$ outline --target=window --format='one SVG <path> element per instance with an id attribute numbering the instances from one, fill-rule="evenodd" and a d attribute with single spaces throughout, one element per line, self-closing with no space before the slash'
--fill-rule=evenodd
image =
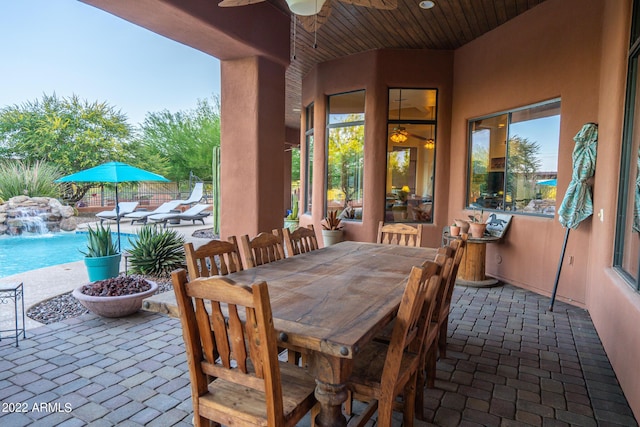
<path id="1" fill-rule="evenodd" d="M 306 185 L 306 191 L 304 204 L 306 213 L 311 213 L 312 209 L 313 172 L 314 135 L 314 105 L 312 104 L 306 108 L 306 120 L 305 143 L 305 149 L 306 155 L 304 167 L 305 167 Z"/>
<path id="2" fill-rule="evenodd" d="M 387 163 L 385 203 L 385 222 L 433 222 L 433 202 L 435 167 L 436 136 L 436 111 L 437 89 L 389 89 L 388 114 Z"/>
<path id="3" fill-rule="evenodd" d="M 327 153 L 327 180 L 326 205 L 327 211 L 337 210 L 340 219 L 362 220 L 363 200 L 364 136 L 364 120 L 365 90 L 329 96 L 329 113 Z"/>
<path id="4" fill-rule="evenodd" d="M 618 201 L 618 220 L 616 224 L 616 234 L 614 260 L 614 264 L 628 281 L 635 290 L 640 290 L 639 276 L 640 248 L 640 240 L 638 236 L 640 229 L 640 104 L 640 74 L 638 70 L 638 59 L 640 55 L 640 3 L 636 0 L 634 7 L 630 48 L 625 113 L 619 194 Z"/>
<path id="5" fill-rule="evenodd" d="M 556 200 L 560 115 L 560 100 L 556 99 L 542 103 L 470 121 L 470 142 L 469 175 L 467 198 L 467 206 L 476 209 L 489 209 L 542 215 L 553 217 L 556 209 Z"/>

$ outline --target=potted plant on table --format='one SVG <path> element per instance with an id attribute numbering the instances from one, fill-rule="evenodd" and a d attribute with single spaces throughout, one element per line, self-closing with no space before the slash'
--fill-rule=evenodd
<path id="1" fill-rule="evenodd" d="M 88 227 L 87 242 L 87 251 L 81 251 L 85 256 L 84 261 L 87 268 L 88 275 L 91 282 L 118 276 L 121 255 L 117 250 L 114 242 L 113 242 L 110 228 L 106 227 L 99 223 L 95 229 Z"/>
<path id="2" fill-rule="evenodd" d="M 456 222 L 454 222 L 451 226 L 450 224 L 449 230 L 450 236 L 459 236 L 461 230 L 460 226 L 456 225 Z"/>
<path id="3" fill-rule="evenodd" d="M 486 228 L 486 224 L 483 217 L 483 211 L 481 210 L 479 215 L 475 210 L 473 215 L 469 215 L 470 221 L 469 226 L 470 224 L 469 231 L 473 238 L 483 238 Z"/>
<path id="4" fill-rule="evenodd" d="M 343 241 L 343 225 L 340 218 L 338 218 L 337 211 L 333 210 L 328 212 L 326 217 L 321 221 L 323 241 L 325 246 L 329 246 Z"/>

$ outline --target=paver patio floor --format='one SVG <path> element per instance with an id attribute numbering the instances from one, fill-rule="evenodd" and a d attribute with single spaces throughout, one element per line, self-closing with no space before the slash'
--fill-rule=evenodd
<path id="1" fill-rule="evenodd" d="M 548 298 L 506 285 L 488 289 L 456 287 L 451 315 L 447 358 L 439 361 L 436 387 L 425 392 L 428 423 L 417 422 L 416 425 L 459 426 L 508 426 L 523 425 L 546 426 L 638 426 L 634 418 L 587 313 L 583 310 L 557 302 L 553 312 L 547 312 Z M 124 319 L 109 319 L 88 315 L 28 331 L 17 349 L 11 340 L 0 341 L 0 425 L 13 426 L 191 426 L 192 413 L 188 375 L 179 321 L 156 313 L 140 312 Z M 300 425 L 309 425 L 308 415 Z"/>

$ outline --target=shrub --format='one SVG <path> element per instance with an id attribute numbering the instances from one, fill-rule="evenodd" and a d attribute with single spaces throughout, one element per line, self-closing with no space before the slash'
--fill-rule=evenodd
<path id="1" fill-rule="evenodd" d="M 175 269 L 184 266 L 185 262 L 185 254 L 183 246 L 185 242 L 184 237 L 174 230 L 168 229 L 162 229 L 154 225 L 145 225 L 138 232 L 137 240 L 130 240 L 131 246 L 129 250 L 130 256 L 131 271 L 134 273 L 160 277 L 166 276 Z"/>
<path id="2" fill-rule="evenodd" d="M 27 163 L 20 161 L 13 160 L 0 163 L 0 196 L 5 200 L 15 196 L 24 195 L 31 197 L 49 197 L 58 198 L 60 195 L 59 184 L 53 182 L 62 176 L 61 172 L 56 166 L 40 161 L 33 163 Z"/>

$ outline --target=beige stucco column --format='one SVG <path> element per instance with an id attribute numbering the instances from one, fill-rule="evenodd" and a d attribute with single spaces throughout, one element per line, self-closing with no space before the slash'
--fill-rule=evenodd
<path id="1" fill-rule="evenodd" d="M 283 227 L 284 171 L 284 158 L 283 154 L 285 139 L 284 112 L 285 98 L 285 66 L 263 57 L 256 56 L 245 58 L 221 61 L 221 237 L 248 234 L 252 237 L 261 232 Z"/>

